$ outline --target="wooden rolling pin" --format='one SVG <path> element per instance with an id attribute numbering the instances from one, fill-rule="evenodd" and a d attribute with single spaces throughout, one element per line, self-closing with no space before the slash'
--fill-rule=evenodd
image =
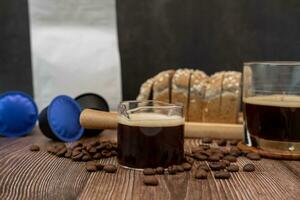
<path id="1" fill-rule="evenodd" d="M 209 137 L 214 138 L 237 139 L 243 139 L 243 124 L 231 124 L 209 123 L 189 122 L 185 122 L 185 137 Z M 80 123 L 84 128 L 91 129 L 116 129 L 118 124 L 117 119 L 117 113 L 111 112 L 106 112 L 95 110 L 90 109 L 86 109 L 81 112 L 80 118 Z"/>

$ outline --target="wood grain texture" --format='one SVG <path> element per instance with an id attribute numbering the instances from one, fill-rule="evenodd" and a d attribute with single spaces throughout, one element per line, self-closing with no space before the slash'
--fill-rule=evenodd
<path id="1" fill-rule="evenodd" d="M 159 180 L 159 186 L 155 187 L 148 186 L 144 186 L 142 182 L 142 172 L 118 168 L 117 174 L 110 174 L 102 172 L 89 173 L 85 169 L 85 164 L 82 162 L 74 162 L 69 159 L 56 157 L 45 152 L 47 142 L 51 142 L 35 129 L 31 135 L 20 138 L 0 138 L 0 200 L 11 199 L 57 199 L 135 199 L 216 199 L 271 199 L 299 199 L 300 193 L 300 161 L 285 161 L 266 159 L 259 161 L 251 161 L 245 158 L 239 158 L 237 164 L 241 167 L 247 163 L 254 163 L 256 167 L 256 171 L 252 173 L 243 172 L 231 173 L 232 177 L 228 180 L 216 180 L 210 173 L 207 180 L 194 180 L 192 172 L 182 173 L 170 176 L 169 175 L 157 176 Z M 201 143 L 201 139 L 186 139 L 185 144 L 186 151 L 193 147 Z M 112 131 L 106 131 L 100 136 L 104 139 L 115 139 L 115 133 Z M 28 147 L 32 144 L 38 144 L 43 148 L 38 152 L 30 152 Z M 110 163 L 117 164 L 116 158 L 110 158 L 105 160 L 97 161 L 105 164 Z"/>

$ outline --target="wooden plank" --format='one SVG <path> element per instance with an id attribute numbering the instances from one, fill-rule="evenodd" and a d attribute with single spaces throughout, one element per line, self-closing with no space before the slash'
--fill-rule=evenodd
<path id="1" fill-rule="evenodd" d="M 218 180 L 214 179 L 212 174 L 209 174 L 208 180 L 194 180 L 192 172 L 182 173 L 174 175 L 168 175 L 158 176 L 159 182 L 159 186 L 155 187 L 144 186 L 142 182 L 143 175 L 141 171 L 130 170 L 119 167 L 117 174 L 109 174 L 102 172 L 90 173 L 86 172 L 84 162 L 74 162 L 68 159 L 62 158 L 58 158 L 45 152 L 46 144 L 52 142 L 40 134 L 36 128 L 33 135 L 20 138 L 0 138 L 0 199 L 110 199 L 202 199 L 288 199 L 298 199 L 300 192 L 300 180 L 299 176 L 300 168 L 300 161 L 285 161 L 266 159 L 259 161 L 251 161 L 245 158 L 239 158 L 237 164 L 241 167 L 247 163 L 254 163 L 256 167 L 256 171 L 252 173 L 240 172 L 232 174 L 232 177 L 228 180 Z M 193 147 L 201 144 L 201 139 L 185 139 L 185 147 L 188 152 Z M 116 133 L 113 131 L 106 131 L 99 137 L 103 140 L 111 139 L 116 140 Z M 39 144 L 43 149 L 39 152 L 33 152 L 29 151 L 29 146 L 34 143 Z M 98 161 L 104 164 L 110 163 L 117 164 L 115 157 Z"/>

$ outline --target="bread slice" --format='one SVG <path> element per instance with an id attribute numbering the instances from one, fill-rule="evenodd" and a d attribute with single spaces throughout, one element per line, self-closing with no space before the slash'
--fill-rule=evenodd
<path id="1" fill-rule="evenodd" d="M 202 122 L 203 120 L 203 114 L 204 104 L 205 92 L 206 88 L 205 87 L 208 80 L 208 76 L 202 71 L 198 70 L 194 70 L 192 74 L 191 73 L 190 88 L 189 103 L 188 120 L 194 122 Z"/>
<path id="2" fill-rule="evenodd" d="M 188 121 L 189 101 L 189 96 L 190 80 L 191 72 L 192 74 L 193 70 L 187 69 L 177 69 L 173 77 L 172 84 L 172 103 L 176 104 L 180 104 L 184 106 L 183 109 L 183 113 L 186 121 Z"/>
<path id="3" fill-rule="evenodd" d="M 149 79 L 141 85 L 138 97 L 137 98 L 138 101 L 151 100 L 152 100 L 153 88 L 154 78 L 151 78 Z"/>
<path id="4" fill-rule="evenodd" d="M 237 123 L 238 121 L 240 107 L 241 95 L 241 72 L 229 71 L 224 73 L 223 81 L 222 84 L 221 105 L 221 118 L 219 122 L 224 123 Z"/>
<path id="5" fill-rule="evenodd" d="M 173 76 L 175 72 L 175 70 L 167 70 L 162 72 L 161 72 L 155 76 L 154 81 L 155 79 L 153 86 L 153 100 L 160 101 L 168 103 L 172 102 L 171 101 L 171 96 L 172 92 L 171 81 Z"/>
<path id="6" fill-rule="evenodd" d="M 204 100 L 203 119 L 204 122 L 219 122 L 221 119 L 221 100 L 222 86 L 224 75 L 225 72 L 221 71 L 223 72 L 218 72 L 212 75 L 208 80 L 205 85 L 206 88 Z"/>

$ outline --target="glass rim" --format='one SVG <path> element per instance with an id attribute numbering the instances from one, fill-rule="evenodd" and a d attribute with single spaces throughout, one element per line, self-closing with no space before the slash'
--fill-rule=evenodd
<path id="1" fill-rule="evenodd" d="M 297 66 L 299 65 L 300 67 L 300 61 L 251 61 L 249 62 L 243 62 L 244 66 L 251 65 L 257 65 L 259 64 L 271 66 Z M 263 67 L 262 65 L 261 67 Z"/>
<path id="2" fill-rule="evenodd" d="M 168 109 L 177 109 L 175 108 L 182 109 L 183 107 L 183 105 L 181 105 L 169 103 L 164 102 L 155 100 L 141 100 L 143 101 L 137 100 L 125 100 L 127 101 L 122 101 L 118 104 L 121 105 L 125 105 L 127 103 L 148 103 L 155 102 L 153 103 L 158 103 L 161 105 L 156 105 L 148 106 L 150 105 L 144 106 L 139 106 L 136 108 L 151 108 Z"/>

